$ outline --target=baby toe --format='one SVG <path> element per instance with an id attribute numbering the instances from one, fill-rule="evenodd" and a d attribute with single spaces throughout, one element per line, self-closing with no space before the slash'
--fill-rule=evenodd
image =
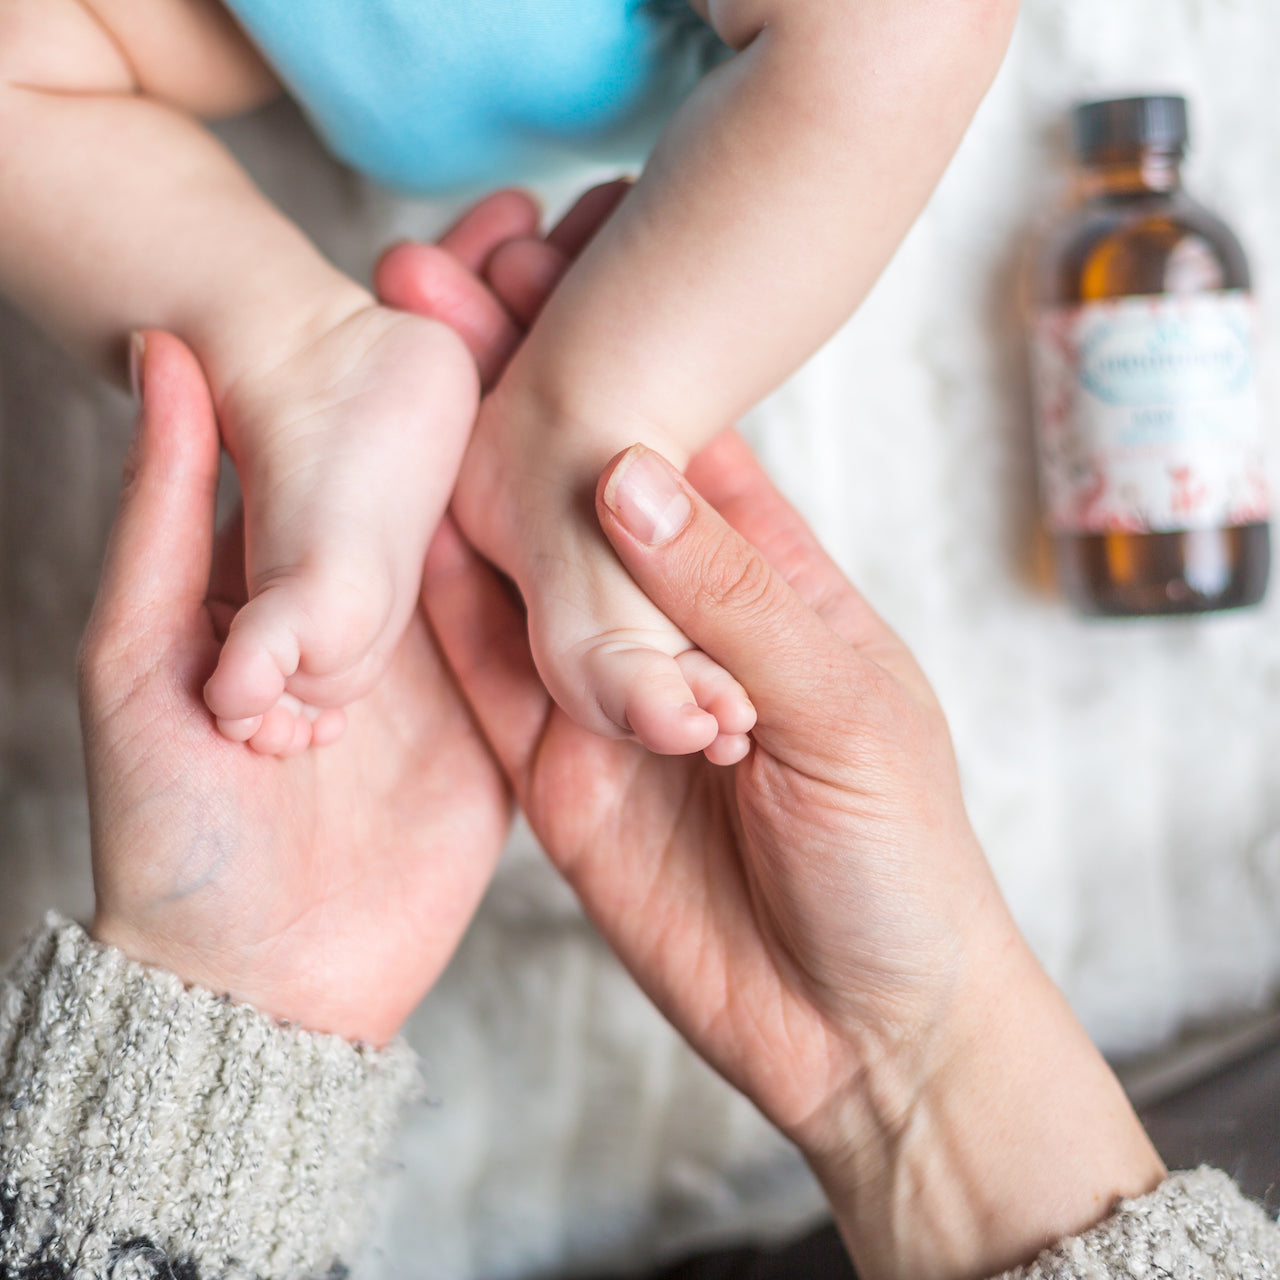
<path id="1" fill-rule="evenodd" d="M 700 650 L 690 650 L 679 655 L 675 660 L 698 705 L 714 717 L 718 726 L 719 734 L 732 737 L 747 734 L 754 726 L 757 718 L 755 709 L 742 685 L 728 672 Z"/>
<path id="2" fill-rule="evenodd" d="M 219 733 L 229 741 L 237 743 L 247 742 L 257 732 L 261 725 L 262 719 L 261 715 L 242 718 L 228 718 L 216 717 L 215 722 Z"/>
<path id="3" fill-rule="evenodd" d="M 680 755 L 701 751 L 715 739 L 719 729 L 714 717 L 700 707 L 674 659 L 657 650 L 638 648 L 609 652 L 607 663 L 602 664 L 604 679 L 596 686 L 603 705 L 620 701 L 622 710 L 619 719 L 647 749 L 658 754 Z"/>
<path id="4" fill-rule="evenodd" d="M 297 639 L 274 599 L 262 595 L 246 604 L 233 620 L 215 670 L 204 686 L 204 700 L 219 721 L 243 721 L 268 713 L 284 692 L 287 677 L 296 669 L 298 658 Z"/>
<path id="5" fill-rule="evenodd" d="M 310 726 L 283 701 L 263 715 L 260 728 L 249 740 L 249 745 L 257 754 L 282 757 L 293 753 L 294 744 L 298 735 L 299 723 L 303 723 L 309 740 Z"/>
<path id="6" fill-rule="evenodd" d="M 690 701 L 686 692 L 684 702 L 678 702 L 674 694 L 665 694 L 662 690 L 650 688 L 639 691 L 627 702 L 627 713 L 635 738 L 651 752 L 664 755 L 678 755 L 693 754 L 703 750 L 715 739 L 718 729 L 714 718 Z"/>
<path id="7" fill-rule="evenodd" d="M 745 734 L 720 734 L 703 752 L 710 763 L 720 766 L 730 766 L 739 762 L 749 754 L 752 740 Z"/>
<path id="8" fill-rule="evenodd" d="M 337 741 L 345 731 L 346 721 L 345 712 L 340 708 L 320 708 L 312 725 L 312 745 L 318 747 L 328 746 Z"/>

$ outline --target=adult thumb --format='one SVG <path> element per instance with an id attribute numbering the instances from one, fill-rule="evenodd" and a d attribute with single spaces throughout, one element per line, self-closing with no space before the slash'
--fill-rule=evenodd
<path id="1" fill-rule="evenodd" d="M 691 641 L 739 680 L 757 708 L 761 729 L 790 724 L 818 674 L 853 660 L 852 652 L 756 547 L 746 540 L 660 455 L 637 444 L 614 459 L 602 475 L 597 491 L 597 514 L 606 536 L 640 588 Z"/>
<path id="2" fill-rule="evenodd" d="M 220 446 L 214 409 L 205 374 L 192 352 L 178 338 L 155 329 L 132 336 L 132 363 L 140 407 L 135 437 L 126 462 L 124 481 L 85 645 L 94 641 L 126 655 L 130 667 L 154 661 L 176 638 L 188 636 L 205 602 L 212 554 Z"/>

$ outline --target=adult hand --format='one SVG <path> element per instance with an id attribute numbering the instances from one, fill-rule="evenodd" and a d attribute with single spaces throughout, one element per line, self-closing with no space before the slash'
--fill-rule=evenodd
<path id="1" fill-rule="evenodd" d="M 420 616 L 415 617 L 380 684 L 348 712 L 349 727 L 338 743 L 281 760 L 262 757 L 219 736 L 200 697 L 230 616 L 244 599 L 243 550 L 236 524 L 214 539 L 214 503 L 219 461 L 218 431 L 205 379 L 192 354 L 173 337 L 153 331 L 138 364 L 142 410 L 99 592 L 81 652 L 81 699 L 87 761 L 96 900 L 93 934 L 133 957 L 307 1027 L 381 1044 L 392 1036 L 451 956 L 491 875 L 510 820 L 507 789 Z M 476 270 L 504 240 L 533 234 L 538 213 L 528 199 L 508 192 L 483 203 L 444 237 L 444 250 Z M 493 367 L 495 303 L 464 271 L 451 280 L 450 307 L 478 357 Z"/>
<path id="2" fill-rule="evenodd" d="M 427 565 L 426 598 L 433 627 L 536 832 L 604 935 L 656 1003 L 699 1052 L 799 1144 L 824 1184 L 861 1276 L 982 1276 L 1029 1259 L 1045 1244 L 1103 1218 L 1118 1195 L 1149 1191 L 1164 1172 L 1117 1083 L 1018 935 L 969 826 L 943 715 L 912 657 L 827 558 L 736 437 L 727 434 L 696 458 L 686 481 L 654 453 L 626 452 L 603 476 L 596 505 L 602 526 L 637 582 L 695 642 L 742 681 L 760 712 L 749 757 L 730 770 L 693 758 L 662 758 L 587 734 L 560 713 L 537 682 L 509 596 L 456 536 L 439 538 Z"/>
<path id="3" fill-rule="evenodd" d="M 535 830 L 602 933 L 664 1013 L 705 1058 L 799 1144 L 825 1186 L 861 1276 L 983 1276 L 1032 1258 L 1042 1246 L 1105 1217 L 1116 1197 L 1149 1191 L 1164 1173 L 1118 1084 L 1016 931 L 968 823 L 943 714 L 913 658 L 833 565 L 735 436 L 725 435 L 696 459 L 685 481 L 658 456 L 638 448 L 621 455 L 602 478 L 596 505 L 602 527 L 637 582 L 700 647 L 742 680 L 760 713 L 750 756 L 729 770 L 696 758 L 662 758 L 587 734 L 556 709 L 537 680 L 510 595 L 455 534 L 441 533 L 429 559 L 424 591 L 430 621 Z"/>
<path id="4" fill-rule="evenodd" d="M 1164 1173 L 1117 1082 L 1025 945 L 1007 911 L 966 817 L 949 737 L 938 703 L 912 657 L 841 574 L 731 433 L 696 457 L 685 481 L 651 452 L 628 450 L 603 475 L 596 502 L 601 525 L 637 582 L 697 644 L 742 681 L 761 712 L 750 755 L 733 769 L 717 769 L 701 758 L 664 758 L 584 732 L 556 708 L 537 679 L 512 595 L 446 525 L 429 555 L 423 596 L 432 625 L 535 830 L 612 947 L 691 1044 L 799 1144 L 824 1183 L 861 1276 L 981 1276 L 1031 1258 L 1043 1245 L 1105 1217 L 1116 1197 L 1150 1190 Z M 492 320 L 514 342 L 567 260 L 563 250 L 525 236 L 492 256 L 484 275 L 510 309 Z M 379 279 L 384 291 L 439 318 L 448 307 L 413 283 L 423 247 L 405 246 Z"/>

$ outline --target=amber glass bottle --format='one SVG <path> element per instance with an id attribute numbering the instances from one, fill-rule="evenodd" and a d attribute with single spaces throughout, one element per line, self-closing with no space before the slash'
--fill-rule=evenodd
<path id="1" fill-rule="evenodd" d="M 1084 613 L 1123 616 L 1200 612 L 1255 604 L 1265 592 L 1269 569 L 1269 507 L 1254 366 L 1254 314 L 1247 263 L 1238 241 L 1226 225 L 1183 192 L 1180 167 L 1188 136 L 1185 99 L 1165 96 L 1091 102 L 1076 108 L 1072 123 L 1080 169 L 1080 198 L 1042 248 L 1034 275 L 1032 350 L 1042 497 L 1062 590 Z"/>

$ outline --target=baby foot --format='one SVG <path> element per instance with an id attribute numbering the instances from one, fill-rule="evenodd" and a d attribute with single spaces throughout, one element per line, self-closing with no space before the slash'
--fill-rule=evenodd
<path id="1" fill-rule="evenodd" d="M 237 467 L 244 496 L 248 601 L 234 617 L 204 697 L 224 734 L 270 754 L 291 754 L 312 741 L 331 740 L 341 721 L 312 709 L 339 707 L 367 691 L 385 667 L 417 603 L 425 547 L 443 512 L 476 410 L 478 393 L 476 369 L 460 339 L 443 324 L 370 305 L 349 316 L 277 367 L 240 380 L 220 407 L 226 441 Z"/>
<path id="2" fill-rule="evenodd" d="M 606 737 L 632 737 L 660 755 L 705 751 L 715 763 L 733 763 L 747 752 L 746 734 L 755 724 L 755 711 L 740 683 L 692 644 L 640 590 L 613 553 L 597 526 L 591 501 L 598 472 L 615 449 L 580 437 L 548 447 L 558 437 L 502 409 L 500 390 L 484 402 L 462 469 L 452 509 L 471 543 L 515 580 L 527 604 L 531 647 L 540 676 L 559 706 L 581 725 Z"/>

